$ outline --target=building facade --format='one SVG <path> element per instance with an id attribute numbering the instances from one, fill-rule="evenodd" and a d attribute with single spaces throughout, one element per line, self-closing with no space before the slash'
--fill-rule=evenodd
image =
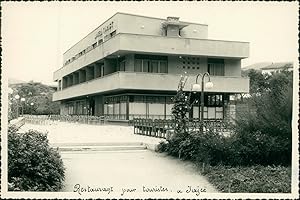
<path id="1" fill-rule="evenodd" d="M 65 52 L 63 56 L 63 67 L 54 72 L 54 80 L 58 82 L 58 89 L 53 96 L 53 101 L 61 101 L 61 115 L 89 115 L 104 116 L 113 120 L 130 120 L 136 117 L 167 119 L 171 117 L 171 110 L 173 103 L 171 98 L 175 95 L 180 77 L 185 71 L 189 76 L 185 90 L 190 91 L 198 73 L 209 72 L 214 85 L 213 89 L 205 89 L 205 96 L 204 119 L 226 119 L 234 116 L 234 106 L 231 102 L 231 96 L 238 93 L 249 93 L 249 79 L 241 77 L 241 59 L 249 57 L 249 43 L 245 42 L 214 40 L 208 39 L 208 26 L 203 24 L 182 22 L 176 17 L 170 17 L 163 19 L 121 13 L 117 13 Z M 199 104 L 195 103 L 189 117 L 198 118 L 199 114 Z M 198 99 L 201 94 L 193 92 L 192 99 Z"/>

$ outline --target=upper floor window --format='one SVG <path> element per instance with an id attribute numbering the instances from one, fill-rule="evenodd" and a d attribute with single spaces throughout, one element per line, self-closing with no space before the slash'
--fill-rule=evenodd
<path id="1" fill-rule="evenodd" d="M 163 56 L 142 55 L 135 55 L 135 58 L 134 71 L 139 72 L 159 73 L 166 73 L 168 72 L 167 57 Z"/>
<path id="2" fill-rule="evenodd" d="M 224 59 L 215 59 L 209 58 L 208 61 L 208 71 L 210 75 L 215 76 L 224 76 L 225 74 L 225 68 Z"/>

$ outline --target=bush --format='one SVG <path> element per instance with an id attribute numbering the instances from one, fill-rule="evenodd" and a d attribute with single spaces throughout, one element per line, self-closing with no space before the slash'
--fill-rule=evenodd
<path id="1" fill-rule="evenodd" d="M 160 149 L 164 150 L 170 154 L 185 159 L 208 163 L 212 165 L 222 164 L 234 166 L 241 165 L 280 165 L 289 166 L 291 162 L 292 134 L 291 124 L 292 114 L 292 73 L 284 71 L 270 76 L 256 76 L 255 72 L 251 73 L 253 77 L 259 77 L 259 84 L 252 91 L 252 96 L 248 102 L 253 111 L 251 112 L 239 113 L 239 115 L 234 128 L 235 134 L 229 137 L 225 137 L 218 133 L 212 132 L 203 133 L 195 132 L 189 132 L 186 115 L 189 111 L 191 107 L 189 100 L 190 99 L 182 90 L 178 90 L 177 94 L 174 98 L 174 106 L 172 112 L 174 116 L 176 125 L 174 136 Z M 256 81 L 251 82 L 256 84 Z"/>
<path id="2" fill-rule="evenodd" d="M 208 177 L 209 181 L 221 192 L 242 193 L 291 193 L 291 167 L 275 166 L 265 166 L 257 165 L 249 167 L 241 167 L 243 166 L 236 167 L 232 167 L 221 165 L 216 166 L 209 166 L 205 168 L 204 175 Z M 201 168 L 201 166 L 198 167 Z"/>
<path id="3" fill-rule="evenodd" d="M 57 150 L 51 148 L 48 142 L 47 135 L 33 130 L 23 133 L 18 133 L 17 127 L 9 127 L 8 136 L 8 173 L 9 191 L 58 191 L 63 187 L 64 175 L 64 168 L 62 160 Z"/>
<path id="4" fill-rule="evenodd" d="M 269 165 L 273 164 L 290 165 L 291 161 L 292 135 L 292 129 L 291 125 L 292 117 L 292 72 L 284 71 L 264 77 L 265 87 L 259 86 L 257 87 L 260 88 L 258 93 L 252 94 L 252 97 L 249 101 L 249 106 L 254 107 L 256 112 L 250 113 L 252 112 L 241 113 L 236 121 L 236 127 L 237 133 L 231 145 L 235 152 L 231 153 L 240 160 L 235 159 L 232 164 L 256 164 Z"/>

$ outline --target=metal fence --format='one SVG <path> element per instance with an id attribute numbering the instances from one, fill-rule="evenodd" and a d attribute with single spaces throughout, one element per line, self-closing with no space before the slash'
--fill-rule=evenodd
<path id="1" fill-rule="evenodd" d="M 37 124 L 46 125 L 52 124 L 56 122 L 61 122 L 78 123 L 96 125 L 101 125 L 105 124 L 106 120 L 104 117 L 105 116 L 96 116 L 78 115 L 24 115 L 25 121 L 25 123 Z"/>
<path id="2" fill-rule="evenodd" d="M 154 119 L 134 118 L 132 122 L 132 124 L 134 127 L 134 134 L 138 134 L 147 136 L 163 138 L 168 139 L 174 132 L 176 125 L 175 121 L 173 119 L 169 120 L 159 119 Z M 201 130 L 201 127 L 204 132 L 211 132 L 209 131 L 221 133 L 226 136 L 230 135 L 233 131 L 233 127 L 232 123 L 222 120 L 205 120 L 202 122 L 197 119 L 191 119 L 191 120 L 187 122 L 188 131 L 192 132 L 196 132 Z"/>

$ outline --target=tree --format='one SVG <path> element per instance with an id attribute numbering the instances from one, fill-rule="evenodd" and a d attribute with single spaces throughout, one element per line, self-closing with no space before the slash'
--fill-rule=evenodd
<path id="1" fill-rule="evenodd" d="M 22 105 L 24 114 L 59 114 L 59 103 L 57 102 L 53 102 L 52 100 L 52 96 L 55 91 L 55 88 L 45 85 L 41 83 L 30 81 L 32 82 L 16 84 L 10 86 L 14 91 L 14 92 L 20 96 L 25 98 L 26 99 L 24 103 L 20 102 L 19 103 L 20 108 Z M 13 112 L 16 106 L 17 103 L 14 99 L 11 106 Z"/>
<path id="2" fill-rule="evenodd" d="M 261 71 L 253 70 L 255 69 L 251 69 L 243 72 L 243 76 L 249 77 L 250 81 L 250 87 L 249 92 L 251 96 L 259 95 L 268 88 L 268 83 L 266 80 L 268 79 L 269 75 L 267 74 L 262 74 Z"/>
<path id="3" fill-rule="evenodd" d="M 190 95 L 187 95 L 183 90 L 184 87 L 187 79 L 187 76 L 182 76 L 178 86 L 177 94 L 172 98 L 174 105 L 172 109 L 172 113 L 174 117 L 174 120 L 175 128 L 173 136 L 169 139 L 168 140 L 168 145 L 167 150 L 170 154 L 181 157 L 181 153 L 182 145 L 185 145 L 184 141 L 188 136 L 188 119 L 187 114 L 190 110 L 191 106 L 190 105 Z"/>
<path id="4" fill-rule="evenodd" d="M 292 129 L 291 125 L 292 115 L 292 72 L 286 71 L 279 72 L 276 72 L 270 75 L 263 75 L 256 72 L 249 73 L 251 85 L 251 80 L 258 80 L 255 82 L 252 81 L 251 89 L 252 87 L 252 96 L 249 100 L 250 106 L 255 109 L 255 112 L 249 113 L 251 112 L 241 114 L 236 122 L 238 131 L 237 136 L 239 145 L 241 145 L 240 149 L 249 160 L 250 155 L 249 151 L 253 152 L 252 159 L 261 164 L 290 164 L 291 158 L 291 151 Z M 254 151 L 252 149 L 257 147 L 261 146 Z"/>

